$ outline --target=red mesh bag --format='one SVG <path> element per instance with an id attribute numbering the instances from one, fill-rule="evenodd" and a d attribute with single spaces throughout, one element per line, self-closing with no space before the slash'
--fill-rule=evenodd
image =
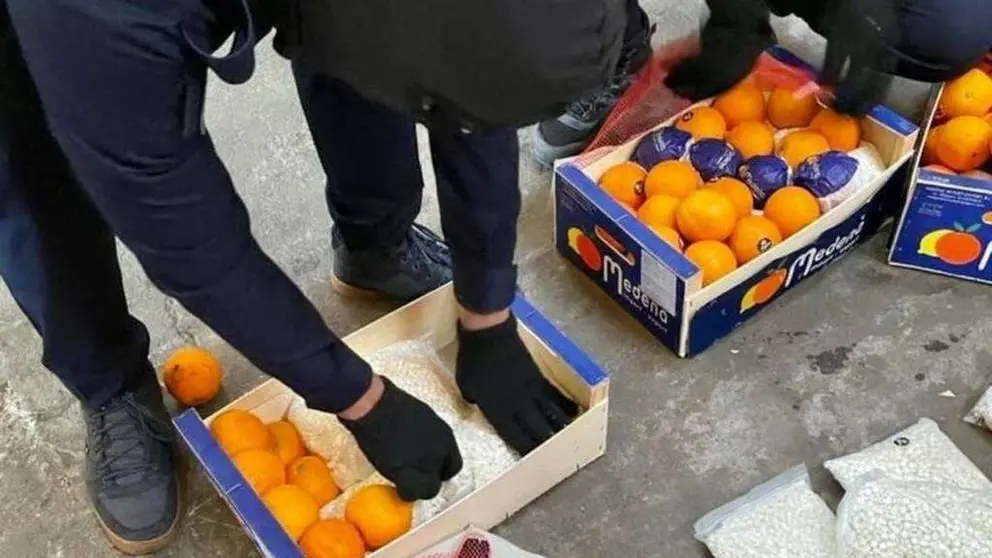
<path id="1" fill-rule="evenodd" d="M 417 556 L 417 558 L 543 558 L 522 550 L 508 542 L 494 535 L 471 527 L 468 531 L 451 539 L 424 553 Z"/>
<path id="2" fill-rule="evenodd" d="M 578 166 L 586 166 L 598 160 L 616 146 L 623 144 L 655 127 L 689 107 L 693 103 L 678 96 L 664 85 L 664 81 L 672 67 L 678 62 L 698 52 L 699 44 L 697 36 L 690 36 L 664 45 L 657 50 L 651 61 L 642 71 L 611 112 L 591 144 L 575 161 Z M 792 88 L 796 95 L 830 94 L 816 83 L 814 70 L 782 48 L 776 48 L 761 55 L 751 75 L 762 85 Z"/>

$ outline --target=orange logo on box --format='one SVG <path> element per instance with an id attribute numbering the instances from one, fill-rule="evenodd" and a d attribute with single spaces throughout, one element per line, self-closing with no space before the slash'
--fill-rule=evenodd
<path id="1" fill-rule="evenodd" d="M 602 269 L 603 265 L 602 255 L 592 240 L 580 229 L 576 227 L 571 227 L 568 231 L 568 245 L 580 258 L 589 270 L 599 273 Z"/>
<path id="2" fill-rule="evenodd" d="M 922 237 L 918 250 L 919 254 L 937 258 L 950 265 L 962 266 L 967 265 L 975 261 L 981 256 L 982 244 L 979 238 L 973 234 L 981 225 L 977 223 L 966 228 L 955 222 L 955 230 L 947 229 L 938 229 L 930 232 Z M 983 220 L 988 216 L 990 212 L 983 215 Z"/>
<path id="3" fill-rule="evenodd" d="M 777 292 L 781 289 L 785 282 L 787 277 L 787 271 L 784 269 L 776 269 L 754 285 L 746 292 L 742 299 L 740 312 L 742 313 L 755 307 L 766 303 L 772 299 Z"/>

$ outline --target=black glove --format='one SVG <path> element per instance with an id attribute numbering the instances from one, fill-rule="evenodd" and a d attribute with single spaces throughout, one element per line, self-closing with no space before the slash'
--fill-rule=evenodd
<path id="1" fill-rule="evenodd" d="M 705 99 L 726 91 L 738 83 L 749 74 L 761 53 L 775 42 L 775 37 L 769 22 L 769 11 L 761 0 L 707 0 L 712 14 L 701 31 L 701 51 L 695 56 L 683 60 L 672 69 L 665 81 L 665 85 L 681 97 L 694 101 Z"/>
<path id="2" fill-rule="evenodd" d="M 821 84 L 835 87 L 833 107 L 838 112 L 857 117 L 863 116 L 883 100 L 897 66 L 896 46 L 900 36 L 896 0 L 841 0 L 836 2 L 823 25 L 828 41 L 828 47 L 823 70 L 820 75 Z"/>
<path id="3" fill-rule="evenodd" d="M 568 424 L 577 414 L 578 407 L 544 378 L 519 336 L 515 318 L 511 316 L 505 323 L 480 331 L 469 331 L 459 326 L 458 334 L 459 344 L 456 367 L 456 380 L 464 398 L 471 403 L 477 404 L 486 418 L 504 440 L 521 455 L 525 455 Z"/>
<path id="4" fill-rule="evenodd" d="M 452 429 L 428 406 L 396 386 L 386 378 L 381 378 L 386 388 L 380 400 L 367 415 L 355 421 L 338 419 L 354 435 L 362 451 L 377 470 L 396 485 L 399 496 L 405 501 L 426 500 L 438 495 L 442 482 L 449 480 L 461 470 L 463 463 Z"/>

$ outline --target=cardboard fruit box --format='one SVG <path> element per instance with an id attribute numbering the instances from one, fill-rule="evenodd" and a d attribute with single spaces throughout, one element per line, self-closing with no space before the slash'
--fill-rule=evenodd
<path id="1" fill-rule="evenodd" d="M 602 369 L 521 296 L 513 304 L 523 339 L 546 377 L 581 406 L 582 411 L 574 422 L 499 476 L 400 538 L 369 555 L 376 558 L 407 558 L 461 532 L 470 526 L 488 529 L 500 523 L 563 480 L 605 453 L 607 432 L 608 378 Z M 219 413 L 232 408 L 248 410 L 267 423 L 283 419 L 294 396 L 288 388 L 273 378 L 204 420 L 192 409 L 177 416 L 173 424 L 215 487 L 265 556 L 279 558 L 302 558 L 300 550 L 281 528 L 212 437 L 208 429 L 210 423 Z M 442 361 L 452 370 L 456 351 L 456 301 L 450 284 L 377 320 L 343 339 L 359 355 L 366 356 L 395 343 L 415 339 L 429 339 Z"/>
<path id="2" fill-rule="evenodd" d="M 807 227 L 705 288 L 697 266 L 665 242 L 598 186 L 597 181 L 607 169 L 629 159 L 644 133 L 617 147 L 591 164 L 581 166 L 575 158 L 557 164 L 554 175 L 555 242 L 559 252 L 681 358 L 698 354 L 748 320 L 806 278 L 823 269 L 871 237 L 887 219 L 885 186 L 893 173 L 911 157 L 919 128 L 887 107 L 878 107 L 860 123 L 864 140 L 874 144 L 887 170 Z M 779 49 L 769 53 L 787 64 L 803 64 L 794 57 Z M 649 131 L 673 124 L 679 118 L 678 114 Z"/>
<path id="3" fill-rule="evenodd" d="M 906 200 L 892 239 L 889 255 L 889 263 L 895 266 L 915 269 L 992 285 L 992 178 L 977 172 L 974 176 L 949 174 L 947 169 L 936 166 L 928 168 L 923 166 L 924 149 L 920 149 L 914 158 L 908 175 Z M 928 106 L 923 138 L 927 138 L 940 118 L 938 107 L 945 88 L 937 89 Z M 992 70 L 992 56 L 984 65 L 986 71 Z M 991 162 L 985 166 L 985 170 L 992 170 Z"/>

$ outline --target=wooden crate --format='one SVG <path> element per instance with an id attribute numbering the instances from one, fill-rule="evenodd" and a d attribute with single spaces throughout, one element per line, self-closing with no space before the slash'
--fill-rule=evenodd
<path id="1" fill-rule="evenodd" d="M 606 446 L 608 403 L 608 380 L 603 370 L 522 297 L 518 297 L 513 306 L 523 339 L 546 377 L 582 406 L 582 412 L 574 422 L 498 477 L 399 539 L 369 555 L 375 558 L 406 558 L 460 532 L 471 525 L 487 529 L 498 524 L 548 490 L 603 454 Z M 217 414 L 202 420 L 195 410 L 188 410 L 173 419 L 177 430 L 216 488 L 266 557 L 295 558 L 302 556 L 298 548 L 284 532 L 209 433 L 208 425 Z M 452 366 L 456 348 L 456 306 L 452 286 L 448 285 L 387 315 L 344 338 L 345 342 L 360 355 L 366 356 L 393 343 L 414 339 L 428 339 L 444 362 Z M 219 411 L 236 408 L 250 411 L 267 423 L 283 419 L 295 395 L 277 380 L 269 380 Z"/>

